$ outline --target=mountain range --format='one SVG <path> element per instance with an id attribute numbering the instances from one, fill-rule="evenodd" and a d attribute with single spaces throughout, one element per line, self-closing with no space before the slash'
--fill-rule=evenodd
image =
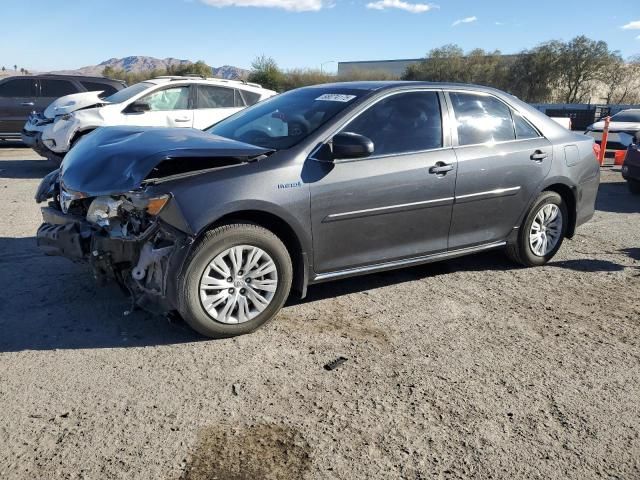
<path id="1" fill-rule="evenodd" d="M 64 70 L 52 72 L 53 73 L 79 75 L 100 76 L 105 67 L 111 67 L 117 70 L 123 70 L 127 72 L 139 72 L 156 69 L 163 70 L 171 66 L 182 66 L 195 63 L 189 60 L 170 58 L 172 57 L 162 59 L 146 56 L 129 56 L 122 58 L 113 58 L 104 61 L 96 65 L 85 66 L 74 70 Z M 246 78 L 249 72 L 248 70 L 233 66 L 226 65 L 212 68 L 212 76 L 215 77 L 229 79 L 237 79 Z"/>

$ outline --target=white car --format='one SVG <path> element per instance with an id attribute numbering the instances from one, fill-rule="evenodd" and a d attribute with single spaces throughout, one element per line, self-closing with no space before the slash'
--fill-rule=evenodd
<path id="1" fill-rule="evenodd" d="M 88 92 L 71 95 L 56 100 L 41 114 L 33 114 L 25 125 L 25 130 L 38 138 L 39 152 L 54 160 L 60 160 L 80 138 L 99 127 L 122 125 L 160 127 L 179 127 L 204 129 L 244 108 L 277 94 L 256 84 L 238 81 L 218 79 L 205 79 L 197 77 L 160 77 L 130 86 L 103 99 L 99 96 L 101 92 Z"/>
<path id="2" fill-rule="evenodd" d="M 610 118 L 607 148 L 605 155 L 606 158 L 614 158 L 616 151 L 626 151 L 629 145 L 640 142 L 640 109 L 627 109 L 617 113 Z M 586 134 L 593 137 L 597 144 L 601 144 L 605 122 L 601 120 L 587 127 Z"/>

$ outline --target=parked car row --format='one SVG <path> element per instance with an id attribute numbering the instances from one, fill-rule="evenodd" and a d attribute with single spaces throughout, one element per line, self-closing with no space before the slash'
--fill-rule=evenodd
<path id="1" fill-rule="evenodd" d="M 255 103 L 264 97 L 258 88 L 241 84 L 167 78 L 130 87 L 85 108 L 48 112 L 41 138 L 46 147 L 70 146 L 82 127 L 126 123 L 95 129 L 67 153 L 61 168 L 48 175 L 37 190 L 36 201 L 49 203 L 42 209 L 43 223 L 37 233 L 37 243 L 44 252 L 88 263 L 97 278 L 115 279 L 132 297 L 133 305 L 156 312 L 177 312 L 198 332 L 215 338 L 249 333 L 276 316 L 292 289 L 304 296 L 309 285 L 341 278 L 436 261 L 492 249 L 504 249 L 513 260 L 524 266 L 544 265 L 557 253 L 565 237 L 573 237 L 576 228 L 592 217 L 600 177 L 592 138 L 571 132 L 512 96 L 490 88 L 452 84 L 392 82 L 341 83 L 301 88 Z M 201 127 L 235 111 L 239 112 L 204 130 L 175 128 L 180 125 Z M 144 125 L 166 126 L 158 129 L 134 124 L 144 117 Z M 229 88 L 223 99 L 216 88 Z"/>
<path id="2" fill-rule="evenodd" d="M 161 77 L 136 84 L 107 96 L 100 92 L 83 92 L 62 97 L 53 102 L 41 113 L 32 113 L 24 126 L 22 140 L 40 154 L 58 163 L 75 144 L 86 135 L 99 127 L 119 125 L 126 126 L 175 127 L 203 129 L 247 107 L 276 94 L 251 83 L 218 79 L 205 79 L 198 77 Z"/>
<path id="3" fill-rule="evenodd" d="M 10 77 L 0 80 L 0 140 L 13 140 L 20 139 L 24 124 L 31 112 L 36 111 L 40 112 L 58 98 L 82 92 L 100 92 L 100 96 L 108 96 L 126 87 L 125 82 L 101 77 L 95 77 L 64 75 L 25 75 L 16 77 Z"/>

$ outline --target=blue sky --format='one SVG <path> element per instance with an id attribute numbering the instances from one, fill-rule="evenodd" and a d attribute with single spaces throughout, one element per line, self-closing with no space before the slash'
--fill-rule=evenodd
<path id="1" fill-rule="evenodd" d="M 258 54 L 273 56 L 282 67 L 319 67 L 322 62 L 422 57 L 429 49 L 449 43 L 457 43 L 466 50 L 478 47 L 512 53 L 550 39 L 566 40 L 580 34 L 606 41 L 626 57 L 640 53 L 640 11 L 636 0 L 615 0 L 610 12 L 602 11 L 608 2 L 589 0 L 538 0 L 534 2 L 510 0 L 435 0 L 431 2 L 415 0 L 57 0 L 2 0 L 0 11 L 0 65 L 19 65 L 31 70 L 67 69 L 94 64 L 109 58 L 136 55 L 204 60 L 215 67 L 225 64 L 247 67 Z M 335 64 L 326 64 L 324 69 L 335 70 Z"/>

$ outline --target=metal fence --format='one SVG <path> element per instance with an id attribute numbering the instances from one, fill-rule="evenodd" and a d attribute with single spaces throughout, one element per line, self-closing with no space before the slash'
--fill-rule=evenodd
<path id="1" fill-rule="evenodd" d="M 585 130 L 588 126 L 604 117 L 613 115 L 623 110 L 633 108 L 640 109 L 640 105 L 607 105 L 585 104 L 532 104 L 532 106 L 551 117 L 572 118 L 572 130 Z"/>

